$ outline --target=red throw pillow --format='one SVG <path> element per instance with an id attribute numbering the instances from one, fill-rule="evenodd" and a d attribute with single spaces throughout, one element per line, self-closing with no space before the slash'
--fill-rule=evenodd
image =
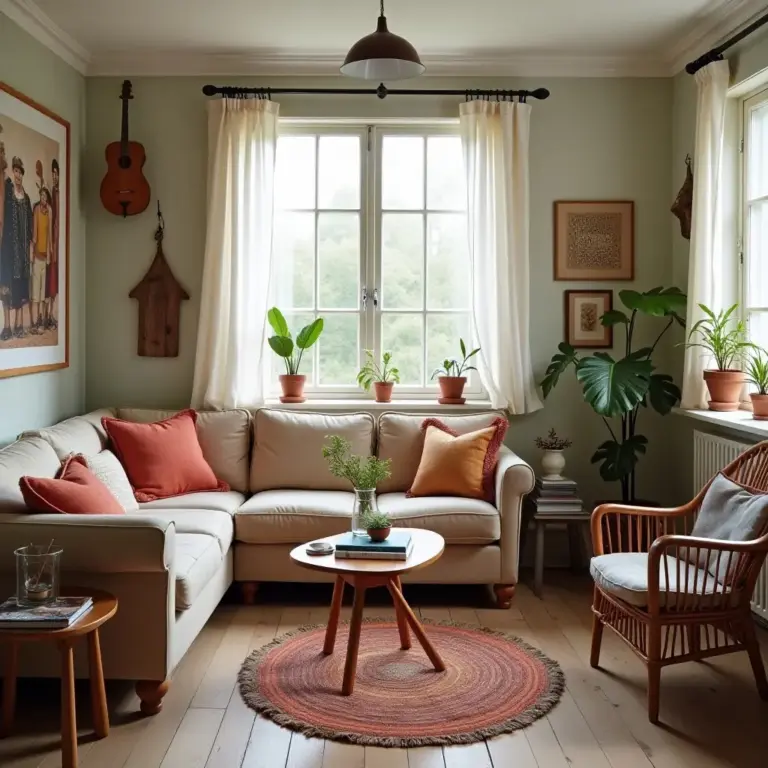
<path id="1" fill-rule="evenodd" d="M 19 484 L 25 503 L 32 511 L 68 514 L 125 514 L 124 509 L 109 490 L 88 468 L 82 456 L 72 456 L 64 462 L 57 478 L 21 477 Z"/>
<path id="2" fill-rule="evenodd" d="M 112 447 L 123 466 L 134 490 L 135 498 L 141 503 L 200 491 L 228 491 L 230 486 L 218 480 L 203 455 L 196 431 L 196 411 L 188 409 L 164 420 L 152 423 L 137 423 L 114 418 L 102 417 L 102 423 L 112 443 Z"/>

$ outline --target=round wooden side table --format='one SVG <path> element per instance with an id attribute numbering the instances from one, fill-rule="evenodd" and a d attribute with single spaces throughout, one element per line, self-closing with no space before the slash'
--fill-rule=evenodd
<path id="1" fill-rule="evenodd" d="M 353 692 L 366 592 L 369 587 L 386 586 L 393 598 L 402 650 L 407 650 L 411 647 L 409 625 L 437 672 L 445 671 L 445 665 L 426 635 L 423 627 L 403 596 L 400 575 L 426 566 L 437 560 L 444 552 L 444 538 L 437 533 L 421 529 L 397 529 L 410 531 L 413 542 L 413 548 L 407 560 L 337 559 L 334 554 L 318 556 L 306 554 L 306 543 L 291 550 L 290 557 L 297 565 L 310 569 L 336 574 L 336 578 L 323 650 L 326 655 L 333 653 L 343 596 L 344 586 L 347 582 L 355 588 L 342 688 L 342 695 L 349 695 Z M 346 534 L 319 539 L 333 544 Z"/>
<path id="2" fill-rule="evenodd" d="M 94 605 L 79 620 L 69 627 L 56 630 L 0 630 L 0 642 L 6 646 L 2 707 L 2 735 L 8 735 L 12 728 L 15 707 L 18 648 L 21 643 L 48 641 L 55 642 L 61 654 L 61 718 L 62 768 L 76 768 L 78 762 L 75 693 L 74 653 L 73 644 L 79 638 L 87 635 L 92 714 L 97 738 L 107 737 L 109 730 L 109 721 L 99 641 L 99 627 L 116 614 L 118 603 L 117 598 L 106 592 L 89 588 L 67 587 L 62 590 L 63 594 L 74 596 L 92 596 Z"/>

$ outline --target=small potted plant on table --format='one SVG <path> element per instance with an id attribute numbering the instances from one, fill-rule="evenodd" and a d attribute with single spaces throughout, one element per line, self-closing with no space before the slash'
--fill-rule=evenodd
<path id="1" fill-rule="evenodd" d="M 471 370 L 477 370 L 474 366 L 468 364 L 469 360 L 479 352 L 481 348 L 476 348 L 467 354 L 465 342 L 460 337 L 460 347 L 462 358 L 461 363 L 456 359 L 444 360 L 442 368 L 436 369 L 432 375 L 433 380 L 437 375 L 442 396 L 437 401 L 442 404 L 463 404 L 467 401 L 463 396 L 463 392 L 467 379 L 464 374 Z"/>
<path id="2" fill-rule="evenodd" d="M 750 393 L 753 409 L 753 418 L 757 420 L 768 420 L 768 359 L 763 348 L 755 347 L 748 361 L 746 369 L 746 381 L 757 387 L 757 392 Z"/>
<path id="3" fill-rule="evenodd" d="M 381 542 L 387 539 L 391 531 L 391 520 L 387 514 L 379 511 L 370 513 L 362 519 L 362 523 L 365 528 L 370 539 L 375 542 Z"/>
<path id="4" fill-rule="evenodd" d="M 572 443 L 569 439 L 559 437 L 553 427 L 545 438 L 539 437 L 535 439 L 536 446 L 543 451 L 541 463 L 544 474 L 544 479 L 549 479 L 553 480 L 562 479 L 562 474 L 566 463 L 563 454 L 564 449 L 571 447 Z"/>
<path id="5" fill-rule="evenodd" d="M 383 353 L 381 366 L 376 362 L 373 351 L 365 349 L 366 361 L 357 376 L 357 382 L 367 393 L 373 384 L 376 402 L 387 403 L 391 401 L 393 385 L 400 382 L 399 370 L 391 365 L 392 353 L 387 351 Z"/>
<path id="6" fill-rule="evenodd" d="M 284 403 L 300 403 L 306 400 L 304 396 L 305 375 L 298 373 L 304 351 L 312 346 L 318 339 L 323 329 L 324 322 L 322 318 L 317 318 L 311 323 L 301 329 L 294 342 L 284 316 L 276 306 L 268 310 L 267 319 L 275 335 L 269 338 L 268 342 L 272 350 L 284 360 L 286 373 L 279 377 L 283 393 L 279 400 Z"/>

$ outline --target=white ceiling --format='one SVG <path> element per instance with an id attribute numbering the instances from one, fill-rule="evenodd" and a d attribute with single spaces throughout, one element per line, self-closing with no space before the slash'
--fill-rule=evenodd
<path id="1" fill-rule="evenodd" d="M 479 72 L 502 74 L 528 74 L 530 69 L 542 74 L 585 74 L 588 68 L 603 74 L 671 74 L 685 55 L 701 53 L 723 35 L 766 7 L 768 0 L 386 0 L 386 12 L 391 30 L 411 40 L 433 73 Z M 224 73 L 334 71 L 351 43 L 375 28 L 378 0 L 84 0 L 0 0 L 0 8 L 18 21 L 39 25 L 73 56 L 85 61 L 90 74 L 135 74 Z"/>

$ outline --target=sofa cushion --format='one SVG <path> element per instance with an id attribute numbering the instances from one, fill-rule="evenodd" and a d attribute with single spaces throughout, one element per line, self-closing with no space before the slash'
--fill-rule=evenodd
<path id="1" fill-rule="evenodd" d="M 274 489 L 334 490 L 350 491 L 350 483 L 344 479 L 332 476 L 321 450 L 329 435 L 338 435 L 350 441 L 352 453 L 364 456 L 372 455 L 374 432 L 374 418 L 369 414 L 327 414 L 286 411 L 274 409 L 261 409 L 254 416 L 254 443 L 251 466 L 250 486 L 252 492 Z"/>
<path id="2" fill-rule="evenodd" d="M 221 565 L 223 557 L 217 538 L 205 534 L 187 533 L 176 535 L 175 575 L 176 585 L 176 610 L 184 610 L 190 608 L 199 594 L 200 594 Z"/>
<path id="3" fill-rule="evenodd" d="M 648 606 L 648 553 L 615 553 L 593 557 L 590 564 L 590 572 L 594 580 L 604 591 L 638 607 Z M 716 590 L 722 594 L 722 588 L 713 576 L 706 571 L 671 556 L 665 556 L 667 561 L 666 568 L 662 559 L 660 563 L 659 590 L 661 607 L 673 607 L 677 591 L 681 587 L 681 595 L 712 595 Z M 666 594 L 667 574 L 669 578 L 670 595 Z M 682 598 L 692 604 L 692 597 L 687 596 Z M 704 605 L 707 598 L 702 598 Z"/>
<path id="4" fill-rule="evenodd" d="M 89 469 L 109 490 L 126 512 L 130 513 L 138 511 L 139 505 L 135 498 L 131 485 L 123 467 L 114 453 L 108 449 L 89 456 L 81 455 Z"/>
<path id="5" fill-rule="evenodd" d="M 249 488 L 251 425 L 250 413 L 245 408 L 220 411 L 197 411 L 196 427 L 199 441 L 204 457 L 213 470 L 217 478 L 227 483 L 232 490 L 247 493 Z M 129 408 L 121 408 L 116 411 L 119 418 L 135 422 L 146 423 L 164 420 L 174 415 L 178 411 Z"/>
<path id="6" fill-rule="evenodd" d="M 349 531 L 351 524 L 351 516 L 354 503 L 354 493 L 347 491 L 271 490 L 254 494 L 235 514 L 235 536 L 238 541 L 255 544 L 301 543 Z"/>
<path id="7" fill-rule="evenodd" d="M 101 452 L 106 446 L 108 439 L 101 421 L 103 417 L 114 417 L 114 411 L 107 409 L 101 409 L 79 416 L 72 417 L 47 428 L 25 432 L 22 436 L 39 436 L 49 443 L 61 461 L 65 460 L 72 452 L 89 456 Z"/>
<path id="8" fill-rule="evenodd" d="M 232 515 L 227 512 L 209 509 L 177 508 L 154 508 L 150 509 L 146 506 L 136 514 L 175 524 L 176 533 L 204 534 L 211 536 L 218 540 L 222 556 L 226 554 L 231 545 L 234 534 L 234 524 Z"/>
<path id="9" fill-rule="evenodd" d="M 422 454 L 424 439 L 422 424 L 430 416 L 437 418 L 457 434 L 464 434 L 491 426 L 492 422 L 504 414 L 496 411 L 491 411 L 478 414 L 455 416 L 439 414 L 408 414 L 388 412 L 381 414 L 378 423 L 378 458 L 392 460 L 391 477 L 378 485 L 378 493 L 406 492 L 412 485 L 418 469 Z"/>
<path id="10" fill-rule="evenodd" d="M 27 476 L 54 478 L 61 468 L 61 461 L 49 443 L 39 436 L 31 436 L 20 439 L 0 451 L 0 512 L 28 513 L 19 485 L 20 477 Z"/>
<path id="11" fill-rule="evenodd" d="M 191 493 L 143 503 L 139 505 L 141 510 L 153 513 L 157 510 L 166 509 L 170 510 L 181 509 L 215 510 L 225 512 L 232 516 L 247 498 L 241 493 L 234 491 L 226 492 L 203 492 Z"/>
<path id="12" fill-rule="evenodd" d="M 391 516 L 394 526 L 429 529 L 442 535 L 447 544 L 468 544 L 479 545 L 497 542 L 500 537 L 500 518 L 497 509 L 492 505 L 482 500 L 456 497 L 430 497 L 408 498 L 402 493 L 379 494 L 378 501 L 379 510 Z"/>

